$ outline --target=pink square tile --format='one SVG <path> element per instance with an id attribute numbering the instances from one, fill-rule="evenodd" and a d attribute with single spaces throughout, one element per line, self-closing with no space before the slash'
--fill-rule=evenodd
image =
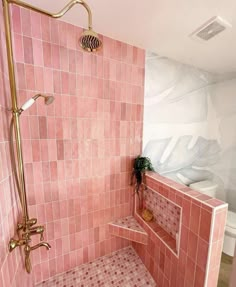
<path id="1" fill-rule="evenodd" d="M 13 34 L 14 36 L 14 55 L 17 62 L 24 62 L 24 58 L 23 41 L 23 37 L 20 35 L 15 33 Z"/>
<path id="2" fill-rule="evenodd" d="M 17 6 L 13 5 L 11 8 L 12 12 L 13 26 L 13 31 L 19 34 L 23 33 L 22 32 L 21 17 L 21 9 Z"/>
<path id="3" fill-rule="evenodd" d="M 203 269 L 201 270 L 205 270 L 206 267 L 208 254 L 209 244 L 208 244 L 204 241 L 205 240 L 199 239 L 198 243 L 197 260 L 197 264 Z"/>
<path id="4" fill-rule="evenodd" d="M 25 37 L 24 35 L 23 40 L 23 45 L 24 55 L 24 59 L 25 63 L 29 64 L 33 64 L 34 63 L 33 52 L 33 48 L 32 39 L 28 37 Z"/>
<path id="5" fill-rule="evenodd" d="M 196 234 L 200 233 L 199 232 L 200 215 L 200 209 L 201 211 L 200 207 L 192 203 L 191 208 L 190 226 L 190 230 Z"/>
<path id="6" fill-rule="evenodd" d="M 41 39 L 42 35 L 41 22 L 41 18 L 39 13 L 33 12 L 31 10 L 30 14 L 31 18 L 31 33 L 33 38 Z"/>
<path id="7" fill-rule="evenodd" d="M 207 211 L 203 209 L 201 209 L 201 216 L 200 223 L 199 236 L 207 242 L 209 242 L 210 236 L 210 230 L 212 218 L 212 214 Z"/>

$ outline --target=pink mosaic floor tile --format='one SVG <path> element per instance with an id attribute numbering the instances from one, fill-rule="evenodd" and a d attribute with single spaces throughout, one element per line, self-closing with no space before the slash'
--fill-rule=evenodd
<path id="1" fill-rule="evenodd" d="M 137 231 L 146 233 L 145 231 L 139 224 L 133 216 L 128 216 L 128 217 L 116 220 L 117 221 L 112 222 L 112 225 L 115 225 L 129 229 L 131 229 Z"/>
<path id="2" fill-rule="evenodd" d="M 119 287 L 157 287 L 153 279 L 132 247 L 128 247 L 106 256 L 99 258 L 92 262 L 80 266 L 72 270 L 54 277 L 37 285 L 37 287 L 55 287 L 53 286 L 62 287 Z"/>

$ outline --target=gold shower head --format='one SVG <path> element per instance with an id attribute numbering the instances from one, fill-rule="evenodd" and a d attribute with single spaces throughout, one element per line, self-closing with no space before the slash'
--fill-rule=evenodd
<path id="1" fill-rule="evenodd" d="M 94 32 L 90 27 L 89 29 L 84 31 L 81 36 L 79 40 L 80 44 L 80 45 L 82 48 L 84 50 L 88 52 L 95 52 L 102 46 L 102 42 L 99 38 L 96 32 Z"/>
<path id="2" fill-rule="evenodd" d="M 83 6 L 86 10 L 88 15 L 88 29 L 84 31 L 79 39 L 80 45 L 82 49 L 88 52 L 95 52 L 102 46 L 102 42 L 99 38 L 96 32 L 93 31 L 92 26 L 92 13 L 90 8 L 88 4 L 83 0 L 70 0 L 70 1 L 62 10 L 57 13 L 52 13 L 47 11 L 31 5 L 31 4 L 18 0 L 3 0 L 11 3 L 32 10 L 56 19 L 60 18 L 66 14 L 74 5 L 79 4 Z"/>

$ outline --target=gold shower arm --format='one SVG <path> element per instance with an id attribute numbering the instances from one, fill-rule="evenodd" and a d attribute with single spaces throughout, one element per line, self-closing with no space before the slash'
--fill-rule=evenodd
<path id="1" fill-rule="evenodd" d="M 60 18 L 68 12 L 73 6 L 77 4 L 81 4 L 87 10 L 88 14 L 88 25 L 89 29 L 92 29 L 92 14 L 89 6 L 82 0 L 73 0 L 68 3 L 62 10 L 57 13 L 51 13 L 47 11 L 37 7 L 33 6 L 30 4 L 22 1 L 16 0 L 7 0 L 8 3 L 14 4 L 40 13 L 48 16 L 54 18 Z"/>

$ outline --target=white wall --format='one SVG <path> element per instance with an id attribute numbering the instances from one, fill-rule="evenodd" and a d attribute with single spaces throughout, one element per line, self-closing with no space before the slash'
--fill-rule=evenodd
<path id="1" fill-rule="evenodd" d="M 187 184 L 204 180 L 210 180 L 218 183 L 218 197 L 229 201 L 231 209 L 236 209 L 236 79 L 235 75 L 228 75 L 218 76 L 174 61 L 148 52 L 146 59 L 145 95 L 144 110 L 144 135 L 143 154 L 150 157 L 156 171 L 177 181 Z"/>

